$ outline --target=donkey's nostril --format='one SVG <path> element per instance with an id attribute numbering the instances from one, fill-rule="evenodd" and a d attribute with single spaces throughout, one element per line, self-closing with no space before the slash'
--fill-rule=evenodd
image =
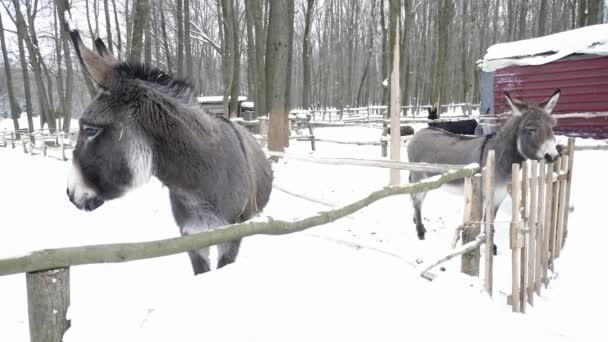
<path id="1" fill-rule="evenodd" d="M 98 197 L 92 197 L 94 198 L 90 198 L 85 201 L 84 208 L 85 211 L 92 211 L 104 204 L 104 201 Z"/>

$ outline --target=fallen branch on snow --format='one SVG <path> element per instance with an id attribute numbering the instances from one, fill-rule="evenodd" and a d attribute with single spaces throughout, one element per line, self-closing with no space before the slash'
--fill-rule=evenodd
<path id="1" fill-rule="evenodd" d="M 485 241 L 485 234 L 480 234 L 473 240 L 464 245 L 459 248 L 452 251 L 449 254 L 433 263 L 420 272 L 420 276 L 424 278 L 429 280 L 433 280 L 434 276 L 428 272 L 431 270 L 431 269 L 455 257 L 471 251 L 475 249 L 480 247 Z"/>

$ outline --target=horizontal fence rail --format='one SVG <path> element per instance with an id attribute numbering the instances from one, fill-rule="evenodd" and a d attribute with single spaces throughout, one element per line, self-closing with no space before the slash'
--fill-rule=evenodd
<path id="1" fill-rule="evenodd" d="M 256 221 L 231 225 L 213 231 L 168 239 L 136 243 L 124 243 L 61 248 L 40 250 L 24 255 L 0 259 L 0 276 L 68 267 L 79 265 L 106 263 L 116 263 L 160 257 L 182 253 L 215 245 L 232 240 L 260 234 L 267 235 L 282 235 L 298 232 L 313 227 L 331 222 L 351 214 L 381 199 L 391 196 L 415 193 L 436 189 L 449 182 L 471 176 L 480 170 L 476 167 L 465 167 L 458 170 L 454 170 L 429 178 L 418 183 L 387 187 L 383 189 L 375 191 L 364 198 L 333 210 L 322 212 L 317 215 L 291 222 L 269 218 L 266 222 Z"/>

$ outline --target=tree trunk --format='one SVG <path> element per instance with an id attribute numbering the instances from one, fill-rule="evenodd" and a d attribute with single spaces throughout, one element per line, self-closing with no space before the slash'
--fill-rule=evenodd
<path id="1" fill-rule="evenodd" d="M 116 0 L 112 0 L 112 1 L 114 16 L 115 25 L 117 37 L 117 41 L 118 59 L 122 61 L 122 41 L 120 28 L 117 11 L 116 4 Z M 108 41 L 108 45 L 113 45 L 113 42 Z"/>
<path id="2" fill-rule="evenodd" d="M 370 63 L 373 57 L 373 53 L 376 20 L 375 22 L 375 11 L 377 0 L 372 0 L 372 7 L 371 7 L 368 30 L 368 37 L 367 56 L 357 93 L 357 106 L 359 107 L 364 105 L 363 96 L 362 94 L 366 79 L 368 76 L 370 67 Z M 365 104 L 369 104 L 367 100 Z"/>
<path id="3" fill-rule="evenodd" d="M 252 6 L 255 32 L 255 46 L 257 78 L 256 83 L 256 101 L 255 105 L 258 115 L 265 116 L 269 115 L 269 112 L 267 98 L 267 84 L 265 68 L 266 48 L 266 38 L 267 34 L 263 24 L 266 17 L 264 14 L 260 0 L 246 0 L 247 3 L 252 2 Z"/>
<path id="4" fill-rule="evenodd" d="M 184 20 L 184 40 L 185 64 L 184 69 L 186 77 L 192 77 L 192 54 L 190 34 L 190 0 L 183 0 Z"/>
<path id="5" fill-rule="evenodd" d="M 388 87 L 384 85 L 384 80 L 388 79 L 388 69 L 387 46 L 387 39 L 388 39 L 386 23 L 385 18 L 385 11 L 384 0 L 380 0 L 380 23 L 382 30 L 382 37 L 381 60 L 382 66 L 381 70 L 382 74 L 382 105 L 388 105 L 389 97 Z"/>
<path id="6" fill-rule="evenodd" d="M 141 61 L 144 47 L 144 41 L 143 41 L 145 29 L 146 29 L 149 15 L 149 0 L 137 0 L 135 5 L 133 9 L 133 25 L 131 41 L 131 48 L 129 60 L 138 62 Z"/>
<path id="7" fill-rule="evenodd" d="M 586 11 L 587 7 L 586 5 L 587 0 L 576 0 L 577 5 L 578 9 L 578 26 L 576 27 L 581 27 L 586 26 L 587 18 Z"/>
<path id="8" fill-rule="evenodd" d="M 64 131 L 68 132 L 71 125 L 73 90 L 73 67 L 68 38 L 67 26 L 65 20 L 64 14 L 69 5 L 68 0 L 59 0 L 57 2 L 58 20 L 59 18 L 62 45 L 64 62 L 66 66 L 65 95 L 62 102 L 63 106 L 62 107 L 64 117 L 63 128 Z"/>
<path id="9" fill-rule="evenodd" d="M 285 127 L 282 126 L 287 123 L 283 118 L 287 116 L 286 109 L 286 97 L 287 77 L 289 62 L 289 53 L 288 49 L 289 45 L 289 26 L 294 24 L 289 20 L 294 17 L 288 14 L 290 6 L 286 1 L 280 0 L 270 0 L 268 33 L 267 40 L 266 72 L 267 86 L 269 96 L 270 122 L 268 145 L 269 150 L 274 151 L 284 151 L 284 140 Z"/>
<path id="10" fill-rule="evenodd" d="M 453 0 L 442 0 L 438 13 L 437 24 L 438 22 L 438 47 L 436 68 L 435 89 L 433 97 L 433 105 L 439 109 L 444 100 L 445 94 L 448 69 L 447 66 L 447 60 L 449 44 L 449 25 L 453 18 L 454 7 Z"/>
<path id="11" fill-rule="evenodd" d="M 603 0 L 587 0 L 587 8 L 588 12 L 587 16 L 586 25 L 593 25 L 597 24 L 601 22 L 599 15 L 600 13 L 600 9 L 602 5 Z"/>
<path id="12" fill-rule="evenodd" d="M 254 1 L 245 1 L 246 28 L 247 32 L 247 69 L 248 73 L 247 77 L 248 83 L 248 92 L 255 102 L 257 102 L 257 96 L 256 81 L 258 76 L 256 57 L 255 33 L 254 24 L 253 10 L 252 6 L 254 5 Z"/>
<path id="13" fill-rule="evenodd" d="M 314 6 L 314 0 L 307 0 L 307 4 L 305 16 L 305 22 L 303 39 L 302 58 L 302 70 L 303 74 L 302 91 L 302 107 L 306 109 L 310 108 L 310 101 L 311 79 L 311 58 L 310 35 L 312 17 L 312 13 Z"/>
<path id="14" fill-rule="evenodd" d="M 183 21 L 183 4 L 182 0 L 176 0 L 176 16 L 177 36 L 177 60 L 176 65 L 177 73 L 179 77 L 184 77 L 184 72 L 183 68 L 184 64 L 184 44 Z"/>
<path id="15" fill-rule="evenodd" d="M 520 0 L 519 25 L 518 23 L 518 40 L 522 40 L 526 38 L 526 27 L 528 8 L 528 0 Z"/>
<path id="16" fill-rule="evenodd" d="M 542 36 L 546 35 L 546 27 L 547 17 L 548 7 L 547 0 L 540 0 L 540 5 L 538 19 L 538 29 L 537 36 Z"/>
<path id="17" fill-rule="evenodd" d="M 389 42 L 390 48 L 389 52 L 390 60 L 390 99 L 391 99 L 389 108 L 391 119 L 391 134 L 390 153 L 392 161 L 400 161 L 400 109 L 401 103 L 400 99 L 399 54 L 400 9 L 400 0 L 389 0 L 389 17 L 390 33 Z M 394 185 L 400 184 L 400 169 L 391 169 L 389 184 Z"/>
<path id="18" fill-rule="evenodd" d="M 108 48 L 111 54 L 113 54 L 113 48 L 112 33 L 111 24 L 110 13 L 109 4 L 108 0 L 104 0 L 104 9 L 106 28 L 106 39 Z"/>
<path id="19" fill-rule="evenodd" d="M 238 25 L 235 16 L 235 8 L 233 0 L 221 0 L 222 17 L 224 37 L 223 46 L 223 59 L 224 97 L 224 115 L 227 117 L 236 117 L 237 115 L 239 72 L 239 64 L 235 62 L 238 60 Z"/>
<path id="20" fill-rule="evenodd" d="M 24 45 L 24 40 L 21 34 L 18 34 L 18 38 L 19 54 L 20 58 L 22 75 L 23 79 L 24 92 L 26 105 L 26 109 L 28 125 L 28 130 L 30 133 L 34 131 L 33 116 L 33 110 L 31 94 L 31 89 L 29 81 L 29 75 Z"/>
<path id="21" fill-rule="evenodd" d="M 166 21 L 164 13 L 164 9 L 162 6 L 162 1 L 157 4 L 161 7 L 159 8 L 160 16 L 160 20 L 161 32 L 164 45 L 164 50 L 167 66 L 167 70 L 171 75 L 173 72 L 173 66 L 171 60 L 171 56 L 168 39 L 166 28 L 166 24 L 165 23 Z"/>
<path id="22" fill-rule="evenodd" d="M 16 133 L 20 129 L 18 120 L 20 115 L 13 88 L 12 78 L 10 64 L 8 57 L 7 47 L 5 41 L 4 29 L 2 19 L 2 15 L 0 15 L 0 41 L 3 58 L 5 73 L 6 84 L 10 106 L 11 113 L 11 117 L 13 121 L 13 125 Z M 19 137 L 17 134 L 17 138 Z"/>

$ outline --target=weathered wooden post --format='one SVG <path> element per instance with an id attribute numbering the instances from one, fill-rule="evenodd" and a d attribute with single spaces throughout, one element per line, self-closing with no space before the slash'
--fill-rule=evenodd
<path id="1" fill-rule="evenodd" d="M 465 178 L 465 202 L 464 219 L 462 235 L 462 243 L 465 244 L 476 239 L 480 232 L 480 225 L 482 213 L 481 173 L 473 176 Z M 474 276 L 479 276 L 480 258 L 480 249 L 478 248 L 462 255 L 461 260 L 461 271 L 466 274 Z"/>
<path id="2" fill-rule="evenodd" d="M 486 163 L 484 170 L 484 186 L 483 190 L 484 210 L 485 236 L 485 288 L 491 298 L 493 292 L 493 243 L 494 228 L 493 224 L 494 220 L 494 202 L 495 180 L 495 153 L 493 149 L 488 152 Z"/>
<path id="3" fill-rule="evenodd" d="M 567 191 L 567 178 L 568 172 L 569 158 L 566 154 L 566 156 L 562 157 L 560 168 L 560 175 L 558 176 L 558 180 L 560 184 L 559 188 L 558 201 L 559 201 L 557 217 L 557 230 L 554 249 L 555 253 L 555 258 L 559 257 L 561 253 L 562 244 L 563 240 L 564 222 L 566 216 L 565 212 L 569 209 L 566 207 L 567 197 L 566 199 Z"/>
<path id="4" fill-rule="evenodd" d="M 535 278 L 534 285 L 536 294 L 540 296 L 542 287 L 541 286 L 544 269 L 544 250 L 545 228 L 545 212 L 546 196 L 545 192 L 546 168 L 545 161 L 541 160 L 539 164 L 538 181 L 538 208 L 536 228 L 536 247 Z"/>
<path id="5" fill-rule="evenodd" d="M 528 224 L 529 234 L 528 257 L 528 285 L 527 290 L 528 302 L 530 305 L 534 305 L 534 297 L 535 279 L 537 251 L 537 232 L 538 196 L 538 163 L 536 160 L 532 160 L 530 164 L 530 200 Z"/>
<path id="6" fill-rule="evenodd" d="M 34 142 L 34 139 L 32 135 L 30 135 L 29 140 L 30 149 L 29 151 L 31 156 L 35 155 L 34 154 L 34 150 L 35 146 L 33 140 Z"/>
<path id="7" fill-rule="evenodd" d="M 260 123 L 260 134 L 262 138 L 261 144 L 262 148 L 266 147 L 268 139 L 268 118 L 266 117 L 259 117 L 258 119 Z"/>
<path id="8" fill-rule="evenodd" d="M 518 245 L 521 249 L 521 272 L 520 277 L 521 281 L 520 285 L 521 301 L 521 312 L 526 313 L 528 278 L 528 260 L 527 253 L 529 246 L 528 224 L 529 212 L 529 202 L 528 198 L 529 192 L 529 170 L 528 172 L 529 162 L 525 162 L 522 166 L 521 178 L 522 184 L 520 196 L 520 206 L 523 210 L 523 214 L 520 210 L 520 218 L 521 224 L 519 225 L 518 236 Z"/>
<path id="9" fill-rule="evenodd" d="M 568 222 L 570 203 L 570 195 L 572 179 L 572 175 L 574 155 L 575 147 L 575 138 L 570 137 L 568 140 L 567 150 L 568 160 L 568 173 L 566 187 L 566 208 L 564 222 L 562 242 L 562 248 L 565 243 L 567 237 L 568 231 Z"/>
<path id="10" fill-rule="evenodd" d="M 12 149 L 15 149 L 15 143 L 16 137 L 14 132 L 12 132 L 11 135 L 11 141 Z"/>
<path id="11" fill-rule="evenodd" d="M 550 230 L 549 253 L 549 260 L 548 265 L 552 272 L 554 270 L 555 248 L 556 243 L 557 225 L 558 210 L 559 198 L 559 192 L 560 183 L 557 178 L 553 182 L 553 174 L 552 176 L 552 180 L 553 184 L 552 189 L 552 212 L 550 224 Z M 560 171 L 561 161 L 561 157 L 553 161 L 553 173 L 556 175 L 558 175 Z"/>
<path id="12" fill-rule="evenodd" d="M 66 317 L 67 311 L 70 304 L 70 279 L 69 268 L 63 268 L 45 271 L 31 272 L 26 274 L 30 339 L 31 342 L 61 342 L 64 334 L 70 326 L 70 322 Z"/>
<path id="13" fill-rule="evenodd" d="M 542 281 L 547 287 L 548 283 L 548 279 L 547 272 L 548 274 L 549 256 L 549 247 L 551 236 L 551 220 L 552 216 L 553 200 L 552 196 L 553 192 L 553 167 L 550 163 L 546 168 L 545 181 L 545 210 L 543 239 L 542 262 Z"/>
<path id="14" fill-rule="evenodd" d="M 520 240 L 520 198 L 521 182 L 520 169 L 518 164 L 512 164 L 512 190 L 511 194 L 512 200 L 512 220 L 510 230 L 510 245 L 512 252 L 512 294 L 511 298 L 512 310 L 514 312 L 521 312 L 521 248 L 519 238 Z"/>
<path id="15" fill-rule="evenodd" d="M 21 139 L 23 150 L 24 153 L 27 154 L 27 143 L 29 140 L 28 136 L 22 135 Z"/>
<path id="16" fill-rule="evenodd" d="M 43 140 L 42 150 L 43 156 L 46 157 L 47 157 L 47 146 L 44 142 Z"/>
<path id="17" fill-rule="evenodd" d="M 65 152 L 64 135 L 62 132 L 59 137 L 59 141 L 61 149 L 62 156 L 62 160 L 65 161 L 67 160 Z"/>

